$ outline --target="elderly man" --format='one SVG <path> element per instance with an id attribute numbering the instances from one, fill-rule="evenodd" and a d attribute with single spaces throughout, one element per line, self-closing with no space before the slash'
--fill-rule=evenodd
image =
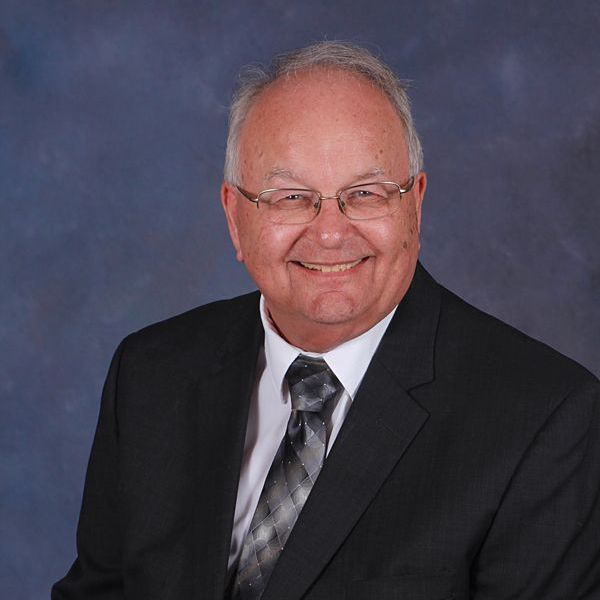
<path id="1" fill-rule="evenodd" d="M 243 81 L 232 105 L 222 200 L 237 259 L 243 262 L 261 292 L 204 306 L 126 337 L 115 354 L 104 391 L 100 418 L 89 466 L 78 533 L 78 557 L 68 575 L 53 588 L 54 600 L 237 598 L 273 600 L 362 599 L 600 599 L 600 488 L 599 383 L 589 372 L 554 351 L 477 310 L 434 282 L 417 260 L 422 202 L 426 186 L 421 150 L 403 86 L 392 71 L 363 49 L 327 41 L 284 56 L 268 70 Z"/>

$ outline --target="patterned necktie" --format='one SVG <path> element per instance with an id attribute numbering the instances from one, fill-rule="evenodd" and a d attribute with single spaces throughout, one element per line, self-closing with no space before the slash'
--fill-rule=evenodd
<path id="1" fill-rule="evenodd" d="M 290 390 L 292 409 L 285 436 L 280 445 L 268 474 L 244 544 L 235 581 L 233 598 L 256 600 L 261 597 L 272 571 L 323 465 L 327 441 L 327 431 L 321 412 L 326 402 L 334 399 L 343 388 L 341 384 L 323 359 L 299 355 L 289 368 L 285 377 Z"/>

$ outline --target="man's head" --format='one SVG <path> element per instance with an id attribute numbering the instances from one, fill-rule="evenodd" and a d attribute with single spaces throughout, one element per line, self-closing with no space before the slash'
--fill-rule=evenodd
<path id="1" fill-rule="evenodd" d="M 335 42 L 324 42 L 280 58 L 271 71 L 258 74 L 240 86 L 232 107 L 222 200 L 237 258 L 244 263 L 263 294 L 272 319 L 285 339 L 305 350 L 324 351 L 366 331 L 392 310 L 405 294 L 414 273 L 419 245 L 420 208 L 425 188 L 421 149 L 413 124 L 404 87 L 391 71 L 365 50 Z M 324 197 L 335 196 L 346 187 L 374 182 L 395 182 L 402 186 L 414 178 L 413 189 L 392 198 L 386 209 L 374 212 L 372 219 L 348 210 L 346 216 L 334 198 L 322 199 L 319 212 L 309 213 L 308 219 L 273 218 L 273 207 L 250 201 L 238 189 L 248 190 L 253 200 L 265 188 L 304 188 L 316 190 Z M 359 202 L 369 195 L 361 190 Z"/>

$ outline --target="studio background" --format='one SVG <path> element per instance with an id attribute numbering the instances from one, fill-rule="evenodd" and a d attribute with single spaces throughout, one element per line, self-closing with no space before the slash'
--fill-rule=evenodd
<path id="1" fill-rule="evenodd" d="M 48 598 L 50 583 L 65 574 L 75 554 L 75 530 L 85 470 L 96 421 L 102 383 L 114 347 L 130 331 L 202 303 L 251 290 L 253 284 L 235 261 L 219 203 L 228 103 L 238 69 L 247 62 L 264 62 L 276 53 L 324 39 L 344 39 L 368 46 L 410 82 L 415 118 L 423 142 L 429 183 L 423 214 L 422 262 L 439 281 L 474 304 L 542 340 L 600 374 L 600 206 L 600 51 L 600 5 L 596 2 L 519 1 L 318 2 L 66 1 L 0 0 L 0 138 L 1 260 L 0 551 L 0 597 L 14 600 Z"/>

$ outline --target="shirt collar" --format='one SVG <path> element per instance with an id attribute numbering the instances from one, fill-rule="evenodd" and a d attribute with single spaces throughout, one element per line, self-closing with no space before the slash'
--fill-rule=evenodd
<path id="1" fill-rule="evenodd" d="M 260 297 L 260 314 L 265 334 L 265 340 L 264 345 L 267 371 L 269 372 L 276 390 L 280 392 L 282 399 L 285 403 L 287 394 L 283 385 L 285 375 L 290 365 L 300 353 L 315 357 L 322 357 L 327 363 L 350 396 L 353 399 L 372 358 L 395 312 L 397 306 L 387 315 L 370 329 L 358 336 L 345 342 L 323 354 L 305 352 L 284 340 L 274 327 L 266 308 L 264 297 Z"/>

